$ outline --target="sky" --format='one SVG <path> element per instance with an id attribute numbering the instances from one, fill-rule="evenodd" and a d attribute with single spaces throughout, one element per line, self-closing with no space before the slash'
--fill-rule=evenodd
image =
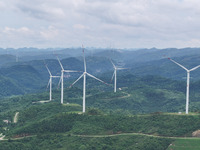
<path id="1" fill-rule="evenodd" d="M 177 48 L 192 47 L 200 47 L 200 4 L 199 0 L 0 0 L 0 47 L 5 48 L 10 47 L 14 48 L 29 47 L 45 48 L 68 47 L 79 47 L 83 44 L 87 47 L 99 47 L 104 48 L 108 47 L 117 48 L 150 48 L 154 47 L 159 48 L 166 48 L 173 47 Z"/>

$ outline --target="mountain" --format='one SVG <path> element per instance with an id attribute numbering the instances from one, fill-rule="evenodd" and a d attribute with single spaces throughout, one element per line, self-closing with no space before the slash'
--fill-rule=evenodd
<path id="1" fill-rule="evenodd" d="M 0 55 L 0 67 L 5 65 L 9 63 L 13 63 L 16 62 L 16 57 L 14 55 L 10 55 L 4 54 L 5 55 Z"/>
<path id="2" fill-rule="evenodd" d="M 192 137 L 200 128 L 200 104 L 199 97 L 200 85 L 199 74 L 200 69 L 191 73 L 190 96 L 189 115 L 185 115 L 185 102 L 186 82 L 182 77 L 186 77 L 186 72 L 181 68 L 162 56 L 165 55 L 171 57 L 178 62 L 189 68 L 199 65 L 200 53 L 197 48 L 173 49 L 143 49 L 134 51 L 124 50 L 111 51 L 106 49 L 102 50 L 97 49 L 91 53 L 91 49 L 86 49 L 87 56 L 86 60 L 87 64 L 87 71 L 110 84 L 109 86 L 103 84 L 91 78 L 87 78 L 86 103 L 86 113 L 82 114 L 82 79 L 78 83 L 71 88 L 68 88 L 80 74 L 66 74 L 64 90 L 64 104 L 60 104 L 60 89 L 56 89 L 58 80 L 54 82 L 54 87 L 52 92 L 53 100 L 49 102 L 49 92 L 45 90 L 49 77 L 43 61 L 47 64 L 53 75 L 60 75 L 61 68 L 53 53 L 52 49 L 41 50 L 32 48 L 25 48 L 20 50 L 23 56 L 17 64 L 14 60 L 14 49 L 12 55 L 8 55 L 2 56 L 0 72 L 0 120 L 5 120 L 0 122 L 0 149 L 13 150 L 34 149 L 38 150 L 49 149 L 62 150 L 66 149 L 75 150 L 83 150 L 106 149 L 113 150 L 117 149 L 156 150 L 170 149 L 183 144 L 187 143 L 186 149 L 199 149 L 199 139 Z M 83 71 L 82 48 L 62 49 L 56 51 L 65 69 L 70 69 Z M 129 68 L 128 70 L 119 71 L 117 74 L 117 93 L 113 93 L 113 82 L 110 81 L 113 71 L 112 65 L 109 59 L 111 58 L 115 64 Z M 6 140 L 1 140 L 4 134 Z"/>
<path id="3" fill-rule="evenodd" d="M 185 100 L 186 86 L 186 82 L 182 81 L 178 81 L 156 76 L 150 76 L 138 77 L 131 74 L 118 74 L 117 88 L 117 93 L 113 93 L 113 86 L 108 86 L 90 78 L 89 77 L 87 81 L 86 100 L 86 106 L 98 108 L 106 112 L 114 111 L 118 111 L 123 114 L 136 114 L 158 112 L 185 112 Z M 25 95 L 22 99 L 17 98 L 17 104 L 12 104 L 10 101 L 14 101 L 12 97 L 11 100 L 6 99 L 2 99 L 1 102 L 7 105 L 2 111 L 6 111 L 10 109 L 14 110 L 16 105 L 16 109 L 19 103 L 21 107 L 29 105 L 33 102 L 48 100 L 49 96 L 48 92 L 39 94 L 38 92 L 36 95 Z M 64 97 L 64 103 L 74 103 L 82 105 L 82 81 L 79 82 L 71 88 L 67 88 L 74 80 L 65 82 Z M 191 82 L 190 91 L 190 106 L 189 111 L 198 111 L 200 106 L 199 99 L 199 94 L 200 86 L 199 88 L 200 81 Z M 54 101 L 60 103 L 60 89 L 54 89 L 52 93 Z M 102 79 L 107 81 L 108 79 Z"/>
<path id="4" fill-rule="evenodd" d="M 12 149 L 36 149 L 40 150 L 45 149 L 90 149 L 124 149 L 125 144 L 127 149 L 150 150 L 163 150 L 168 148 L 171 143 L 178 142 L 179 138 L 191 141 L 192 133 L 200 128 L 199 124 L 200 116 L 198 113 L 190 113 L 188 116 L 183 113 L 179 114 L 177 112 L 185 112 L 185 82 L 165 78 L 156 76 L 147 76 L 139 77 L 131 74 L 119 72 L 117 85 L 122 89 L 114 93 L 112 86 L 101 85 L 97 82 L 91 79 L 87 80 L 86 109 L 86 113 L 82 115 L 82 84 L 81 82 L 72 88 L 65 88 L 64 97 L 64 105 L 60 104 L 60 90 L 53 90 L 53 101 L 46 103 L 39 102 L 48 99 L 48 92 L 18 96 L 8 97 L 0 100 L 0 119 L 12 121 L 8 124 L 4 123 L 0 123 L 0 131 L 5 135 L 7 140 L 0 142 L 0 148 L 9 150 Z M 188 112 L 199 112 L 200 104 L 198 99 L 200 95 L 198 94 L 200 89 L 199 86 L 200 81 L 195 81 L 191 86 L 190 108 Z M 17 116 L 17 122 L 13 123 L 13 118 L 17 113 L 15 112 L 19 112 Z M 108 75 L 104 76 L 105 80 L 109 80 Z"/>
<path id="5" fill-rule="evenodd" d="M 186 48 L 180 49 L 172 48 L 164 49 L 150 48 L 152 49 L 148 49 L 130 50 L 121 49 L 119 50 L 114 49 L 112 50 L 107 50 L 107 49 L 96 53 L 93 55 L 98 56 L 105 57 L 114 59 L 118 61 L 123 61 L 130 64 L 133 63 L 140 63 L 152 61 L 163 59 L 165 57 L 181 57 L 191 55 L 200 55 L 200 51 L 199 48 Z"/>
<path id="6" fill-rule="evenodd" d="M 39 87 L 43 85 L 42 83 L 44 83 L 42 78 L 41 74 L 37 71 L 31 66 L 27 65 L 15 65 L 17 66 L 12 66 L 8 68 L 1 68 L 0 71 L 0 75 L 10 79 L 15 82 L 15 85 L 22 89 L 23 89 L 24 92 L 29 92 L 33 90 L 35 91 L 38 90 Z M 22 92 L 18 93 L 21 94 L 21 93 Z M 11 91 L 12 93 L 12 90 Z"/>
<path id="7" fill-rule="evenodd" d="M 139 63 L 135 63 L 133 64 L 131 63 L 127 63 L 125 67 L 130 68 L 130 72 L 135 73 L 133 74 L 141 76 L 148 75 L 156 75 L 165 77 L 178 80 L 185 80 L 187 76 L 187 75 L 186 71 L 176 64 L 166 58 L 162 59 L 148 62 Z M 172 57 L 172 59 L 181 64 L 187 68 L 190 69 L 200 64 L 200 55 L 196 54 L 198 55 L 191 55 L 180 57 Z M 199 73 L 200 75 L 200 69 L 198 69 L 196 70 L 191 72 L 191 80 L 199 80 L 200 78 Z"/>
<path id="8" fill-rule="evenodd" d="M 10 48 L 4 49 L 0 48 L 0 55 L 13 55 L 15 57 L 17 56 L 19 60 L 19 61 L 24 62 L 22 61 L 40 60 L 49 59 L 53 59 L 57 56 L 58 56 L 62 59 L 72 57 L 77 57 L 82 56 L 82 48 L 50 48 L 44 49 L 32 48 L 28 48 L 24 47 L 26 48 L 20 48 L 16 49 Z M 85 50 L 86 55 L 90 55 L 91 54 L 90 50 L 87 50 L 87 47 Z M 96 51 L 98 51 L 97 49 Z"/>
<path id="9" fill-rule="evenodd" d="M 1 84 L 0 89 L 0 98 L 13 95 L 17 95 L 24 94 L 25 92 L 25 90 L 17 84 L 15 80 L 8 78 L 9 77 L 0 76 L 0 86 Z"/>
<path id="10" fill-rule="evenodd" d="M 115 64 L 122 67 L 128 68 L 128 70 L 118 71 L 124 73 L 131 73 L 137 76 L 155 75 L 173 79 L 178 80 L 185 80 L 186 76 L 186 72 L 181 68 L 166 58 L 160 58 L 164 54 L 178 57 L 171 57 L 178 62 L 189 68 L 199 65 L 200 56 L 197 48 L 175 49 L 164 49 L 162 50 L 154 48 L 152 49 L 144 49 L 132 51 L 124 50 L 126 51 L 120 50 L 115 51 L 113 50 L 98 50 L 91 55 L 88 53 L 90 49 L 85 52 L 89 54 L 86 58 L 87 67 L 87 71 L 92 74 L 96 76 L 101 76 L 101 79 L 107 78 L 111 78 L 112 74 L 109 72 L 113 71 L 113 67 L 109 59 L 112 58 Z M 15 56 L 5 55 L 5 61 L 7 58 L 7 62 L 2 61 L 2 66 L 0 70 L 1 75 L 15 81 L 15 84 L 21 88 L 26 92 L 34 92 L 39 89 L 45 89 L 49 79 L 49 75 L 45 67 L 44 63 L 46 63 L 51 71 L 53 75 L 60 75 L 61 68 L 54 55 L 54 59 L 37 60 L 13 62 Z M 83 71 L 83 61 L 82 56 L 72 57 L 61 59 L 62 64 L 65 69 Z M 72 73 L 64 75 L 68 78 L 64 81 L 75 80 L 81 74 L 79 73 Z M 200 79 L 199 75 L 200 69 L 191 72 L 191 81 L 195 81 Z M 77 48 L 74 53 L 74 56 L 77 56 L 82 50 Z M 36 52 L 45 54 L 45 50 L 36 50 Z M 28 50 L 24 49 L 22 50 L 24 53 L 28 53 Z M 65 50 L 57 50 L 61 52 L 60 54 L 64 53 Z M 52 51 L 51 48 L 50 50 L 46 50 L 47 54 Z M 36 49 L 31 49 L 31 54 Z M 53 84 L 58 84 L 56 79 Z M 7 57 L 11 57 L 13 59 L 8 59 Z M 74 51 L 69 49 L 66 51 Z M 190 55 L 194 53 L 197 55 Z M 111 82 L 108 79 L 107 82 Z"/>

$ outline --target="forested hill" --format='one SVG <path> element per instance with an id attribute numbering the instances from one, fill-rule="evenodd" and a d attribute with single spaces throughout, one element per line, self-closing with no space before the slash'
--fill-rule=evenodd
<path id="1" fill-rule="evenodd" d="M 27 65 L 16 65 L 18 66 L 13 66 L 8 68 L 4 68 L 0 69 L 0 78 L 1 82 L 0 97 L 7 96 L 18 95 L 27 93 L 34 92 L 38 91 L 38 87 L 39 89 L 43 84 L 43 80 L 41 74 L 37 71 L 31 66 Z"/>
<path id="2" fill-rule="evenodd" d="M 45 67 L 44 63 L 46 63 L 51 71 L 53 75 L 60 75 L 61 67 L 56 59 L 48 59 L 46 60 L 36 60 L 24 62 L 12 63 L 8 64 L 0 69 L 0 73 L 2 77 L 2 80 L 6 78 L 10 80 L 10 82 L 18 87 L 17 89 L 21 89 L 18 94 L 27 93 L 32 93 L 38 90 L 44 91 L 46 88 L 49 79 L 49 75 Z M 120 62 L 121 66 L 128 68 L 129 69 L 118 71 L 118 73 L 126 74 L 130 73 L 135 75 L 139 77 L 141 76 L 152 75 L 160 76 L 177 80 L 186 81 L 186 71 L 166 58 L 159 60 L 140 63 L 131 63 L 131 61 L 125 65 L 123 62 Z M 108 58 L 100 57 L 93 56 L 93 57 L 86 57 L 87 67 L 87 71 L 92 74 L 103 79 L 109 83 L 112 75 L 113 67 L 109 59 Z M 65 69 L 70 69 L 74 70 L 83 71 L 83 61 L 81 57 L 76 58 L 72 57 L 70 58 L 62 59 L 61 61 Z M 199 65 L 200 59 L 199 55 L 189 55 L 191 56 L 177 57 L 172 58 L 178 62 L 182 64 L 189 69 Z M 191 72 L 191 82 L 196 81 L 200 79 L 200 69 Z M 67 78 L 66 77 L 65 81 L 74 80 L 81 74 L 79 73 L 72 73 L 68 74 L 65 74 Z M 9 88 L 7 88 L 7 94 L 0 94 L 1 95 L 8 95 L 17 94 L 11 90 L 9 92 Z M 54 80 L 54 85 L 58 85 L 58 80 Z M 116 64 L 120 63 L 115 60 L 112 61 Z M 130 82 L 123 82 L 128 84 Z"/>
<path id="3" fill-rule="evenodd" d="M 106 112 L 113 112 L 117 111 L 123 114 L 138 114 L 158 112 L 185 112 L 185 100 L 186 82 L 182 81 L 178 81 L 156 76 L 152 76 L 138 77 L 131 74 L 118 74 L 117 93 L 113 93 L 113 85 L 108 86 L 101 83 L 92 79 L 88 78 L 86 88 L 87 86 L 86 95 L 86 106 L 98 108 Z M 40 101 L 49 100 L 49 92 L 37 94 L 12 97 L 12 98 L 1 99 L 1 103 L 0 106 L 2 106 L 1 111 L 6 111 L 18 109 L 18 107 L 22 108 L 31 105 L 32 101 L 34 103 Z M 74 81 L 69 81 L 65 83 L 64 96 L 64 103 L 74 103 L 82 105 L 82 79 L 78 83 L 71 88 L 67 87 Z M 200 109 L 199 93 L 200 89 L 199 85 L 200 81 L 191 82 L 190 91 L 190 106 L 189 110 L 193 112 L 199 111 Z M 55 102 L 60 103 L 60 89 L 54 88 L 53 93 L 53 98 Z M 104 81 L 109 81 L 109 78 L 105 78 Z"/>
<path id="4" fill-rule="evenodd" d="M 57 150 L 66 149 L 75 150 L 80 149 L 86 150 L 103 149 L 114 150 L 118 149 L 121 150 L 125 149 L 148 150 L 165 150 L 171 146 L 175 146 L 173 143 L 178 141 L 184 139 L 186 143 L 192 141 L 196 143 L 195 145 L 187 145 L 187 147 L 194 148 L 199 147 L 198 143 L 199 139 L 193 137 L 195 132 L 200 128 L 200 114 L 187 115 L 173 114 L 157 113 L 142 115 L 132 115 L 130 116 L 104 113 L 97 109 L 90 109 L 84 114 L 80 114 L 80 106 L 72 104 L 64 105 L 53 103 L 39 104 L 18 112 L 17 123 L 12 121 L 8 124 L 0 124 L 8 129 L 0 132 L 7 136 L 4 137 L 4 141 L 0 141 L 0 146 L 2 149 L 11 150 L 33 149 L 40 150 L 53 149 Z M 0 116 L 1 120 L 6 116 Z M 15 116 L 16 112 L 12 114 Z"/>
<path id="5" fill-rule="evenodd" d="M 129 68 L 132 73 L 138 76 L 151 75 L 155 75 L 162 76 L 168 78 L 179 80 L 185 80 L 187 75 L 187 72 L 182 68 L 176 64 L 171 61 L 166 57 L 167 58 L 162 58 L 161 60 L 157 60 L 148 62 L 138 63 L 134 63 L 134 64 L 130 62 L 126 64 L 126 67 Z M 184 66 L 188 69 L 192 69 L 192 68 L 197 66 L 200 65 L 200 55 L 196 54 L 198 55 L 191 55 L 180 57 L 172 57 L 173 60 Z M 196 70 L 191 72 L 191 80 L 199 80 L 200 78 L 199 73 L 200 75 L 200 69 L 198 69 Z"/>

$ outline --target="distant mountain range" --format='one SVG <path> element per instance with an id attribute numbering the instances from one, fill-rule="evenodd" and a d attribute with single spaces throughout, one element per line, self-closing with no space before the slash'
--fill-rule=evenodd
<path id="1" fill-rule="evenodd" d="M 186 67 L 191 68 L 196 66 L 200 64 L 200 52 L 199 48 L 191 48 L 177 49 L 173 48 L 165 49 L 161 49 L 151 48 L 153 49 L 127 50 L 94 49 L 94 50 L 89 49 L 85 49 L 87 66 L 87 71 L 96 76 L 100 76 L 103 78 L 111 78 L 113 70 L 113 67 L 110 61 L 111 58 L 117 66 L 122 66 L 129 69 L 127 70 L 119 71 L 119 73 L 130 73 L 139 76 L 151 75 L 162 76 L 168 78 L 185 81 L 186 77 L 186 71 L 167 59 L 168 57 L 172 57 L 172 58 Z M 34 92 L 37 90 L 45 89 L 48 82 L 49 76 L 44 64 L 47 64 L 53 75 L 60 75 L 61 68 L 54 54 L 55 52 L 59 58 L 60 58 L 64 68 L 69 69 L 83 71 L 83 67 L 82 48 L 73 48 L 54 50 L 56 49 L 46 49 L 26 48 L 21 49 L 0 49 L 0 65 L 0 73 L 2 80 L 7 80 L 14 85 L 19 88 L 19 94 L 30 92 Z M 195 81 L 200 79 L 200 68 L 191 73 L 191 80 Z M 77 73 L 70 74 L 65 74 L 68 78 L 64 81 L 73 80 L 80 75 Z M 16 56 L 14 55 L 18 50 L 19 58 L 19 62 L 16 62 Z M 13 92 L 13 89 L 10 93 L 11 96 Z M 1 95 L 10 95 L 8 94 L 0 94 Z M 54 81 L 56 85 L 58 81 Z M 3 54 L 5 53 L 11 53 L 9 54 Z"/>

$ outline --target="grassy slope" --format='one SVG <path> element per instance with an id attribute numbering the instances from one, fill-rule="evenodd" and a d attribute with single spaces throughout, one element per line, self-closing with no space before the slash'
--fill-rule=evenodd
<path id="1" fill-rule="evenodd" d="M 167 150 L 199 150 L 200 148 L 200 139 L 178 139 L 170 145 Z"/>

